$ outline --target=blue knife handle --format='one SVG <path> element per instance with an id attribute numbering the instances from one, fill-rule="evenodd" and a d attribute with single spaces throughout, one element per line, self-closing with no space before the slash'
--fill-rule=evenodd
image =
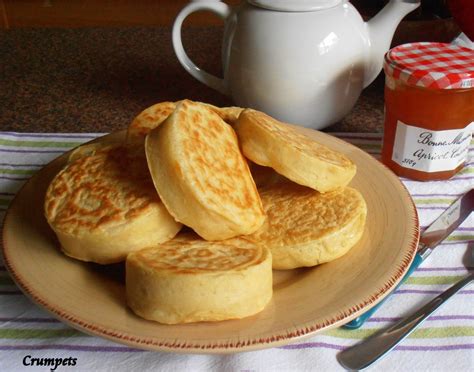
<path id="1" fill-rule="evenodd" d="M 384 298 L 384 299 L 367 311 L 361 315 L 343 326 L 343 328 L 350 329 L 356 329 L 362 326 L 368 318 L 370 318 L 377 310 L 389 297 L 391 293 Z M 413 272 L 415 270 L 419 267 L 423 260 L 423 259 L 419 253 L 417 253 L 414 258 L 414 259 L 407 272 L 399 283 L 394 290 L 395 291 Z"/>

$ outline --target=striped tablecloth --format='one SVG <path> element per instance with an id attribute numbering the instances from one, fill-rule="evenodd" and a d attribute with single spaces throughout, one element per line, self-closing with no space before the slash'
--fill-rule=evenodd
<path id="1" fill-rule="evenodd" d="M 335 358 L 337 352 L 395 321 L 431 299 L 469 272 L 463 265 L 463 257 L 469 244 L 474 244 L 474 215 L 472 215 L 457 229 L 371 319 L 359 330 L 334 329 L 289 346 L 225 356 L 183 355 L 137 350 L 77 331 L 57 320 L 34 304 L 20 292 L 9 276 L 2 261 L 0 261 L 0 371 L 32 370 L 46 370 L 23 365 L 31 363 L 31 358 L 70 358 L 70 366 L 61 366 L 56 370 L 108 370 L 121 371 L 170 370 L 215 371 L 342 370 Z M 469 371 L 474 367 L 474 290 L 473 286 L 465 288 L 384 359 L 374 366 L 372 370 L 395 371 Z M 36 134 L 0 132 L 0 222 L 10 202 L 21 185 L 45 164 L 65 151 L 99 134 Z M 471 144 L 469 165 L 451 180 L 425 183 L 402 179 L 415 201 L 419 214 L 421 226 L 425 227 L 459 196 L 474 186 L 474 145 Z M 336 135 L 378 157 L 381 146 L 381 134 L 340 134 Z"/>

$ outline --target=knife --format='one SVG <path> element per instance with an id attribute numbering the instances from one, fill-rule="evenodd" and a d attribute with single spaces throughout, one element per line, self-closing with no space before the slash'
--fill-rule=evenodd
<path id="1" fill-rule="evenodd" d="M 449 236 L 467 217 L 473 209 L 474 201 L 474 189 L 472 189 L 458 199 L 435 220 L 421 235 L 416 254 L 414 259 L 407 272 L 394 290 L 396 290 L 420 265 L 433 251 L 436 246 Z M 350 329 L 356 329 L 363 325 L 367 319 L 371 317 L 390 295 L 387 295 L 383 300 L 363 314 L 343 326 L 343 328 Z"/>

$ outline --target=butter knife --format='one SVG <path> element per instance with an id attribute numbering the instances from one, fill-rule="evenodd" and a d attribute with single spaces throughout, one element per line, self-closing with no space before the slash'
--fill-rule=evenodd
<path id="1" fill-rule="evenodd" d="M 415 312 L 399 321 L 388 328 L 373 335 L 361 342 L 340 352 L 337 356 L 337 360 L 345 369 L 352 370 L 362 370 L 368 367 L 385 355 L 395 347 L 400 342 L 412 332 L 425 320 L 454 295 L 474 280 L 474 273 L 471 273 Z M 474 250 L 471 250 L 470 266 L 474 261 Z"/>
<path id="2" fill-rule="evenodd" d="M 420 265 L 432 252 L 436 246 L 449 236 L 467 217 L 473 209 L 474 203 L 474 189 L 472 189 L 458 199 L 435 220 L 421 235 L 416 255 L 407 272 L 394 290 L 396 290 Z M 343 328 L 350 329 L 356 329 L 363 325 L 367 319 L 371 317 L 390 295 L 388 295 L 376 305 L 358 317 L 343 326 Z"/>

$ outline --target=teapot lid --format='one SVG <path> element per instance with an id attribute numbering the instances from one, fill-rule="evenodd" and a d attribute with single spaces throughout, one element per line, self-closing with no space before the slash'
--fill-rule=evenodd
<path id="1" fill-rule="evenodd" d="M 291 12 L 299 12 L 312 11 L 324 9 L 328 8 L 333 7 L 339 4 L 343 0 L 248 0 L 248 2 L 258 7 L 259 7 L 271 10 Z"/>

